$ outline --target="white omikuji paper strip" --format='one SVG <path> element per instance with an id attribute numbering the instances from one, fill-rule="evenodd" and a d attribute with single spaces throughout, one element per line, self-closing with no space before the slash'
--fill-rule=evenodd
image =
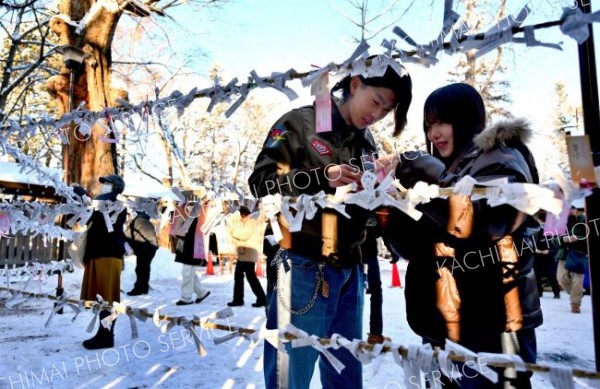
<path id="1" fill-rule="evenodd" d="M 549 374 L 550 376 L 550 380 L 553 386 L 558 389 L 575 389 L 575 384 L 573 378 L 573 369 L 568 367 L 560 366 L 551 366 Z"/>
<path id="2" fill-rule="evenodd" d="M 337 372 L 339 375 L 346 366 L 340 361 L 327 349 L 328 347 L 320 343 L 319 338 L 314 335 L 309 335 L 305 332 L 297 328 L 291 324 L 287 324 L 285 331 L 293 335 L 297 338 L 293 340 L 292 339 L 291 344 L 293 348 L 304 347 L 311 347 L 320 352 L 331 364 Z"/>
<path id="3" fill-rule="evenodd" d="M 434 351 L 430 343 L 426 343 L 421 346 L 418 353 L 416 361 L 416 365 L 425 377 L 433 377 L 433 371 L 436 367 L 434 364 Z"/>
<path id="4" fill-rule="evenodd" d="M 181 318 L 180 325 L 183 326 L 192 337 L 194 341 L 196 348 L 197 353 L 202 357 L 207 356 L 208 352 L 200 338 L 197 334 L 193 322 L 186 318 Z M 216 345 L 216 338 L 215 343 Z"/>
<path id="5" fill-rule="evenodd" d="M 416 362 L 417 360 L 419 351 L 421 346 L 412 344 L 407 346 L 407 355 L 403 357 L 402 356 L 401 365 L 403 369 L 405 384 L 408 389 L 412 384 L 412 380 L 416 379 L 418 383 L 419 387 L 424 386 L 423 377 L 420 373 L 420 369 Z"/>
<path id="6" fill-rule="evenodd" d="M 445 349 L 452 352 L 463 355 L 465 356 L 466 360 L 465 364 L 472 362 L 468 367 L 487 379 L 494 383 L 498 383 L 498 374 L 483 363 L 482 362 L 483 357 L 476 353 L 470 350 L 463 346 L 446 339 L 446 345 Z"/>
<path id="7" fill-rule="evenodd" d="M 587 40 L 589 36 L 589 29 L 588 24 L 600 21 L 600 10 L 590 14 L 585 14 L 579 9 L 564 8 L 563 14 L 561 18 L 563 22 L 560 27 L 562 33 L 569 36 L 577 41 L 578 44 L 581 44 Z"/>
<path id="8" fill-rule="evenodd" d="M 527 370 L 525 363 L 522 358 L 518 355 L 514 354 L 507 354 L 489 353 L 479 352 L 478 356 L 485 359 L 487 364 L 494 363 L 512 363 L 514 366 L 516 371 L 523 372 Z"/>
<path id="9" fill-rule="evenodd" d="M 462 375 L 457 367 L 450 358 L 450 353 L 445 350 L 439 350 L 438 355 L 437 362 L 441 372 L 443 374 L 447 377 L 452 381 L 456 381 L 462 377 Z"/>

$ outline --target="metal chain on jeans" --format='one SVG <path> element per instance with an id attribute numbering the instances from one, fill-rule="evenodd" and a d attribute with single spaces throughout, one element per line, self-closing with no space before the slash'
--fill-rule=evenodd
<path id="1" fill-rule="evenodd" d="M 280 275 L 280 268 L 283 262 L 282 255 L 284 249 L 279 249 L 274 258 L 274 261 L 276 261 L 277 267 L 277 277 L 276 288 L 279 302 L 283 308 L 292 314 L 297 315 L 302 315 L 306 313 L 311 310 L 314 305 L 316 301 L 319 289 L 324 279 L 323 271 L 324 263 L 318 263 L 318 272 L 316 273 L 315 286 L 312 297 L 311 298 L 307 305 L 300 309 L 294 310 L 289 306 L 285 302 L 281 292 L 280 283 L 281 278 Z"/>

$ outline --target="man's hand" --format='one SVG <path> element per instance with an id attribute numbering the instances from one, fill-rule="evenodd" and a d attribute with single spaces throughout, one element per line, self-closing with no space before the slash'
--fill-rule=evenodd
<path id="1" fill-rule="evenodd" d="M 362 176 L 362 173 L 358 167 L 353 166 L 345 164 L 339 165 L 332 165 L 328 166 L 325 172 L 325 175 L 329 182 L 330 187 L 334 188 L 354 183 L 360 184 L 360 180 Z"/>

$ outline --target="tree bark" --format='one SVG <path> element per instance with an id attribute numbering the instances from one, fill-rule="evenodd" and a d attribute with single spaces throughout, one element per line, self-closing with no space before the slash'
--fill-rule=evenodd
<path id="1" fill-rule="evenodd" d="M 101 5 L 87 23 L 81 35 L 76 34 L 74 27 L 57 17 L 53 18 L 50 24 L 53 31 L 57 34 L 62 45 L 72 45 L 89 54 L 80 69 L 75 72 L 75 81 L 73 87 L 73 99 L 70 107 L 66 104 L 65 95 L 67 100 L 70 86 L 69 71 L 64 65 L 60 74 L 48 80 L 48 89 L 57 100 L 61 115 L 85 101 L 85 108 L 91 111 L 98 111 L 110 106 L 115 106 L 114 97 L 126 98 L 126 92 L 110 89 L 111 73 L 111 46 L 117 24 L 122 13 L 121 9 L 110 9 Z M 68 132 L 68 145 L 63 164 L 66 168 L 66 178 L 68 183 L 78 183 L 94 194 L 98 194 L 99 186 L 98 178 L 104 175 L 118 173 L 117 149 L 115 143 L 106 142 L 107 138 L 114 138 L 114 134 L 107 134 L 106 128 L 94 123 L 88 139 L 71 126 Z M 96 0 L 60 0 L 58 12 L 74 21 L 80 21 L 95 4 Z"/>

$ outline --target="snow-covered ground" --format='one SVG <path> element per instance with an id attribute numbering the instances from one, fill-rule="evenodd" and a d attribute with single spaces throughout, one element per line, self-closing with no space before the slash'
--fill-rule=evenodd
<path id="1" fill-rule="evenodd" d="M 11 308 L 6 306 L 8 293 L 0 291 L 0 388 L 214 388 L 263 388 L 262 355 L 264 328 L 264 309 L 251 307 L 254 297 L 246 282 L 246 306 L 233 308 L 235 315 L 220 323 L 259 330 L 258 342 L 254 344 L 240 337 L 220 344 L 212 342 L 215 337 L 225 335 L 224 331 L 197 330 L 209 354 L 201 358 L 183 327 L 175 326 L 163 333 L 149 320 L 137 323 L 139 337 L 132 340 L 129 320 L 125 317 L 118 317 L 115 333 L 115 348 L 93 351 L 84 350 L 80 341 L 92 336 L 85 330 L 94 315 L 86 310 L 72 323 L 73 314 L 67 307 L 64 314 L 54 316 L 49 326 L 44 326 L 54 304 L 49 300 L 32 298 Z M 593 371 L 595 367 L 591 300 L 585 295 L 581 315 L 572 314 L 566 294 L 555 300 L 548 291 L 542 299 L 545 322 L 538 330 L 539 364 L 559 364 Z M 224 308 L 232 298 L 233 276 L 226 271 L 222 275 L 215 266 L 215 275 L 203 275 L 203 283 L 213 293 L 200 304 L 179 307 L 174 304 L 180 297 L 180 265 L 174 262 L 172 254 L 161 249 L 153 261 L 150 294 L 133 298 L 122 293 L 122 303 L 174 316 L 204 317 Z M 393 341 L 404 345 L 420 343 L 420 338 L 411 331 L 405 320 L 403 288 L 391 288 L 392 266 L 382 259 L 382 280 L 384 284 L 384 334 L 391 337 Z M 376 375 L 371 365 L 364 366 L 364 388 L 403 388 L 402 370 L 388 354 Z M 78 299 L 82 270 L 64 275 L 64 288 L 69 297 Z M 135 257 L 128 257 L 122 276 L 122 292 L 130 290 L 135 280 Z M 56 286 L 56 275 L 47 279 L 28 283 L 27 290 L 51 294 Z M 548 375 L 535 373 L 534 388 L 550 388 L 551 384 Z M 578 381 L 581 387 L 600 387 L 600 381 Z M 367 294 L 364 318 L 365 340 L 368 329 L 368 298 Z M 404 280 L 405 262 L 399 262 L 402 282 Z M 25 283 L 11 283 L 11 288 L 22 289 Z M 320 387 L 316 373 L 311 387 Z M 7 285 L 4 278 L 0 285 Z"/>

